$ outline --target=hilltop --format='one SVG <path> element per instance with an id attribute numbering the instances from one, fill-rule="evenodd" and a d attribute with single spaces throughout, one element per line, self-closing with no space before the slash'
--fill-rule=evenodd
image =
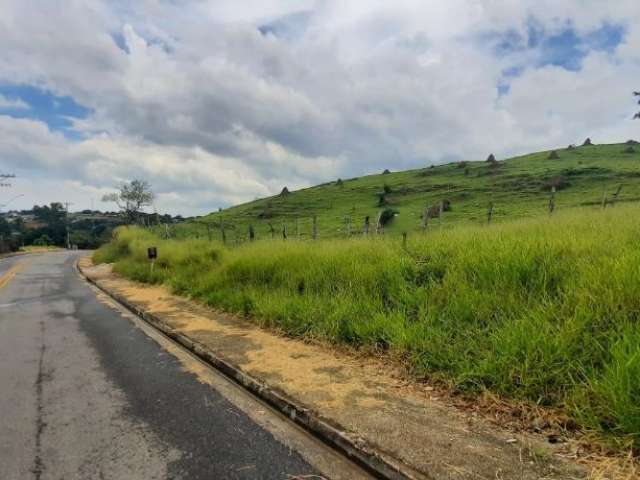
<path id="1" fill-rule="evenodd" d="M 444 202 L 445 210 L 441 218 L 430 218 L 427 229 L 442 225 L 486 222 L 489 204 L 493 203 L 492 222 L 498 222 L 510 219 L 547 214 L 552 187 L 556 189 L 555 202 L 556 210 L 585 205 L 601 206 L 604 194 L 608 203 L 613 201 L 626 202 L 640 199 L 640 146 L 633 141 L 619 144 L 587 145 L 539 152 L 497 161 L 466 161 L 399 172 L 391 172 L 335 181 L 296 191 L 283 190 L 282 194 L 253 201 L 210 214 L 197 220 L 218 226 L 222 221 L 226 230 L 239 236 L 245 235 L 250 224 L 259 238 L 269 235 L 272 225 L 276 235 L 280 235 L 285 224 L 290 237 L 296 234 L 296 218 L 302 237 L 311 236 L 311 218 L 316 214 L 320 238 L 346 235 L 350 220 L 352 233 L 362 232 L 365 217 L 369 215 L 372 232 L 380 211 L 389 209 L 396 214 L 385 228 L 386 232 L 394 233 L 418 231 L 422 226 L 422 216 L 425 208 L 432 206 L 432 214 L 438 215 L 440 203 Z"/>

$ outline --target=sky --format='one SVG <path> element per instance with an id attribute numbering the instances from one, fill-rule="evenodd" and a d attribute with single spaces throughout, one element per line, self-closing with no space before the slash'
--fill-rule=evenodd
<path id="1" fill-rule="evenodd" d="M 25 208 L 54 201 L 71 202 L 71 210 L 116 208 L 100 199 L 126 181 L 138 178 L 150 182 L 157 196 L 153 210 L 193 216 L 277 193 L 285 186 L 292 190 L 336 179 L 457 161 L 485 159 L 492 152 L 499 158 L 578 143 L 590 136 L 596 143 L 620 142 L 640 137 L 640 122 L 630 120 L 637 109 L 630 92 L 640 89 L 640 7 L 637 0 L 437 0 L 109 0 L 0 0 L 0 172 L 16 174 L 12 188 L 0 188 L 0 205 L 20 194 L 7 208 Z"/>

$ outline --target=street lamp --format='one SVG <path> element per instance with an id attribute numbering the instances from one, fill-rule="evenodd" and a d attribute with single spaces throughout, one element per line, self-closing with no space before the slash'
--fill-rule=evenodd
<path id="1" fill-rule="evenodd" d="M 9 205 L 12 202 L 18 198 L 25 196 L 24 195 L 24 194 L 18 194 L 12 198 L 7 202 L 1 205 L 0 206 L 0 210 L 5 207 Z"/>

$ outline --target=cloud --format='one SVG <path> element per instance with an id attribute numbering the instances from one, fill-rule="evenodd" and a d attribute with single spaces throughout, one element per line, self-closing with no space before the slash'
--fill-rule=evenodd
<path id="1" fill-rule="evenodd" d="M 137 176 L 149 179 L 157 190 L 160 206 L 174 212 L 197 213 L 275 193 L 285 185 L 294 189 L 333 179 L 392 169 L 408 168 L 458 159 L 479 159 L 491 152 L 503 156 L 578 142 L 589 135 L 597 141 L 619 141 L 631 136 L 636 125 L 629 120 L 634 106 L 630 93 L 640 75 L 640 14 L 635 1 L 623 0 L 610 4 L 592 0 L 510 2 L 505 4 L 459 0 L 445 2 L 409 0 L 385 1 L 189 1 L 185 2 L 72 0 L 62 9 L 29 0 L 5 0 L 0 15 L 0 85 L 30 86 L 87 109 L 85 114 L 65 117 L 65 128 L 56 127 L 51 116 L 31 114 L 0 116 L 0 152 L 8 166 L 37 181 L 55 178 L 70 182 L 79 191 L 102 191 Z"/>
<path id="2" fill-rule="evenodd" d="M 25 102 L 20 99 L 10 98 L 0 94 L 0 110 L 25 110 L 29 109 L 29 105 Z"/>

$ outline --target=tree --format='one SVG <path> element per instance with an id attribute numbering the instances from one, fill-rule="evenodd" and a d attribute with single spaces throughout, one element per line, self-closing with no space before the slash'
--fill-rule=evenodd
<path id="1" fill-rule="evenodd" d="M 136 179 L 121 186 L 119 192 L 108 194 L 103 196 L 102 201 L 115 203 L 121 211 L 124 216 L 127 223 L 134 223 L 138 221 L 141 212 L 144 207 L 151 205 L 155 197 L 151 189 L 151 185 L 145 181 Z"/>
<path id="2" fill-rule="evenodd" d="M 36 204 L 33 208 L 33 213 L 36 219 L 42 222 L 50 225 L 53 224 L 63 223 L 66 216 L 66 212 L 64 206 L 58 202 L 54 202 L 49 205 L 51 206 L 44 205 L 41 207 Z"/>
<path id="3" fill-rule="evenodd" d="M 49 240 L 53 244 L 61 246 L 66 243 L 67 221 L 67 213 L 63 205 L 58 202 L 52 202 L 49 206 L 45 205 L 41 206 L 35 205 L 32 210 L 38 226 L 31 230 L 32 239 L 44 234 Z"/>
<path id="4" fill-rule="evenodd" d="M 634 115 L 634 119 L 640 119 L 640 112 L 639 112 Z M 634 94 L 632 95 L 640 97 L 640 91 L 636 91 L 632 93 Z M 638 104 L 640 104 L 640 100 L 638 100 Z"/>

